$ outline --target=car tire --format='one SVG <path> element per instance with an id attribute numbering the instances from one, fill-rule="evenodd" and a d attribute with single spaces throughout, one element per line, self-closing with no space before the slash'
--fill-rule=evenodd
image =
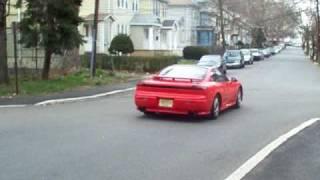
<path id="1" fill-rule="evenodd" d="M 237 93 L 237 98 L 236 103 L 234 107 L 237 109 L 239 109 L 241 106 L 243 99 L 243 91 L 240 89 Z"/>
<path id="2" fill-rule="evenodd" d="M 220 109 L 221 105 L 220 98 L 219 100 L 218 96 L 216 96 L 213 101 L 210 114 L 210 118 L 213 120 L 215 120 L 219 117 L 220 113 Z"/>

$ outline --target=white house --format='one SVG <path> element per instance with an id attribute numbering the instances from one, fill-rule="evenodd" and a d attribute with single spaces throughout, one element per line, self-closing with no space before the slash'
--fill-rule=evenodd
<path id="1" fill-rule="evenodd" d="M 130 23 L 131 29 L 130 37 L 133 41 L 136 53 L 142 53 L 145 55 L 149 54 L 151 55 L 160 52 L 175 53 L 176 50 L 178 50 L 179 27 L 179 23 L 175 19 L 171 19 L 167 17 L 168 5 L 168 0 L 140 0 L 140 6 L 139 13 L 135 14 Z"/>
<path id="2" fill-rule="evenodd" d="M 138 0 L 108 0 L 106 1 L 100 1 L 98 21 L 97 51 L 99 53 L 108 53 L 108 49 L 112 40 L 116 35 L 121 34 L 126 34 L 130 35 L 130 23 L 133 17 L 138 11 L 140 5 Z M 86 42 L 80 49 L 82 53 L 86 52 L 90 52 L 92 49 L 92 41 L 93 37 L 92 34 L 94 14 L 94 0 L 84 0 L 81 8 L 80 9 L 80 16 L 85 19 L 84 25 L 80 27 L 80 31 L 85 37 Z"/>
<path id="3" fill-rule="evenodd" d="M 167 17 L 171 19 L 174 19 L 179 26 L 178 37 L 178 43 L 177 47 L 182 50 L 185 46 L 188 46 L 197 45 L 197 28 L 200 24 L 200 8 L 197 3 L 196 1 L 190 0 L 171 0 L 169 1 Z"/>

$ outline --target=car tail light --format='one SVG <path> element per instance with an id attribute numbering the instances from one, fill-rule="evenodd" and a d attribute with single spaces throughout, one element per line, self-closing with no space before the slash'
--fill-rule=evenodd
<path id="1" fill-rule="evenodd" d="M 145 85 L 144 81 L 139 81 L 137 84 L 137 86 L 144 86 Z"/>
<path id="2" fill-rule="evenodd" d="M 208 88 L 206 86 L 198 85 L 194 85 L 193 84 L 192 89 L 202 90 L 206 90 Z"/>

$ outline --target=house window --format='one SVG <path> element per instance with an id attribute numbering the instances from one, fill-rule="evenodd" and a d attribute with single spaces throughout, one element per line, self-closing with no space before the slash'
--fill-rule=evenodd
<path id="1" fill-rule="evenodd" d="M 206 13 L 202 13 L 204 12 L 200 13 L 200 24 L 201 26 L 205 26 L 209 24 L 209 15 Z"/>
<path id="2" fill-rule="evenodd" d="M 125 7 L 128 8 L 128 0 L 125 0 Z"/>
<path id="3" fill-rule="evenodd" d="M 121 6 L 123 9 L 124 5 L 124 0 L 121 0 Z"/>
<path id="4" fill-rule="evenodd" d="M 85 33 L 85 37 L 89 37 L 89 25 L 85 24 L 84 27 Z"/>
<path id="5" fill-rule="evenodd" d="M 121 25 L 117 24 L 117 33 L 120 34 L 120 26 Z"/>
<path id="6" fill-rule="evenodd" d="M 138 1 L 137 0 L 133 0 L 132 3 L 132 11 L 137 11 L 138 9 Z"/>
<path id="7" fill-rule="evenodd" d="M 212 42 L 212 32 L 208 31 L 202 31 L 198 32 L 198 44 L 204 46 L 210 46 Z"/>
<path id="8" fill-rule="evenodd" d="M 156 15 L 156 0 L 153 0 L 153 15 Z"/>
<path id="9" fill-rule="evenodd" d="M 144 29 L 144 34 L 146 39 L 149 39 L 149 30 L 148 29 Z"/>
<path id="10" fill-rule="evenodd" d="M 124 34 L 125 33 L 124 30 L 124 25 L 122 23 L 121 28 L 121 33 Z"/>

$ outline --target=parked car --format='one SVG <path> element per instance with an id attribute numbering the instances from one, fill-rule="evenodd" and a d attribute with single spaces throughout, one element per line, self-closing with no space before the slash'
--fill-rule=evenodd
<path id="1" fill-rule="evenodd" d="M 262 49 L 262 54 L 263 52 L 264 57 L 269 58 L 271 55 L 270 49 L 268 48 L 264 48 L 266 49 Z"/>
<path id="2" fill-rule="evenodd" d="M 276 54 L 275 47 L 270 47 L 270 49 L 271 55 L 275 55 Z"/>
<path id="3" fill-rule="evenodd" d="M 239 50 L 227 50 L 224 55 L 223 58 L 226 62 L 227 67 L 230 68 L 244 68 L 245 66 L 244 57 L 241 51 Z"/>
<path id="4" fill-rule="evenodd" d="M 135 102 L 137 109 L 146 114 L 147 115 L 157 113 L 204 116 L 209 116 L 213 119 L 215 119 L 219 116 L 221 111 L 225 110 L 232 107 L 240 108 L 243 98 L 243 89 L 241 83 L 235 78 L 229 78 L 218 70 L 213 68 L 203 67 L 195 65 L 173 65 L 164 69 L 158 74 L 149 79 L 141 81 L 137 85 L 135 93 Z"/>
<path id="5" fill-rule="evenodd" d="M 282 48 L 279 46 L 275 46 L 274 48 L 275 50 L 276 55 L 277 54 L 281 52 Z"/>
<path id="6" fill-rule="evenodd" d="M 250 50 L 248 49 L 241 49 L 241 51 L 244 57 L 244 62 L 247 64 L 253 64 L 254 63 L 253 58 L 253 57 Z"/>
<path id="7" fill-rule="evenodd" d="M 249 51 L 251 51 L 253 58 L 254 61 L 259 61 L 264 59 L 264 56 L 262 52 L 258 49 L 252 49 Z"/>
<path id="8" fill-rule="evenodd" d="M 226 74 L 227 72 L 227 68 L 226 63 L 220 55 L 205 55 L 201 57 L 201 58 L 197 64 L 197 65 L 206 67 L 210 67 L 218 69 L 223 73 Z"/>

